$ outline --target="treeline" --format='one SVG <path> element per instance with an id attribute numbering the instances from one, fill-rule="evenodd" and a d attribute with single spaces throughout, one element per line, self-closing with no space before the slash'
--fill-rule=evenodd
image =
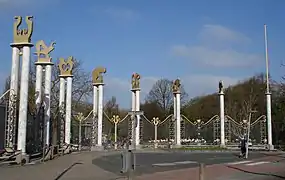
<path id="1" fill-rule="evenodd" d="M 240 82 L 234 86 L 230 86 L 224 89 L 225 97 L 225 113 L 234 119 L 239 122 L 248 118 L 249 111 L 254 110 L 257 112 L 253 114 L 253 119 L 266 114 L 266 99 L 265 95 L 266 89 L 264 74 L 260 74 Z M 153 117 L 158 117 L 162 120 L 173 113 L 173 104 L 172 81 L 167 79 L 160 79 L 155 83 L 144 101 L 141 105 L 141 109 L 145 115 L 150 121 Z M 182 86 L 181 89 L 181 113 L 192 121 L 199 119 L 206 121 L 215 115 L 219 115 L 218 81 L 217 84 L 217 92 L 209 95 L 196 97 L 190 99 Z M 72 110 L 74 115 L 79 112 L 83 112 L 86 117 L 92 109 L 92 104 L 86 102 L 92 96 L 91 75 L 82 69 L 80 61 L 75 61 L 72 98 L 73 98 Z M 285 106 L 285 86 L 281 83 L 271 81 L 270 84 L 272 96 L 272 112 L 273 134 L 273 140 L 274 144 L 279 144 L 284 142 L 285 128 L 284 112 Z M 52 74 L 51 103 L 51 109 L 53 129 L 57 129 L 58 112 L 59 86 L 58 68 L 54 67 Z M 129 109 L 122 109 L 116 101 L 116 97 L 113 97 L 104 104 L 104 111 L 110 119 L 114 115 L 118 115 L 122 118 L 125 117 Z M 34 96 L 35 86 L 35 69 L 33 69 L 30 75 L 29 104 L 29 114 L 35 115 L 35 100 Z M 145 140 L 154 138 L 154 132 L 153 125 L 146 121 L 143 121 L 143 136 Z M 159 127 L 158 134 L 158 138 L 168 138 L 169 134 L 169 123 L 167 121 Z M 104 117 L 104 125 L 103 129 L 104 133 L 110 136 L 114 135 L 114 125 Z M 119 136 L 127 136 L 128 128 L 127 119 L 118 126 Z M 191 137 L 196 135 L 196 129 L 186 122 L 185 125 L 185 137 Z M 74 141 L 77 137 L 78 131 L 78 123 L 73 115 L 72 134 Z M 5 90 L 9 89 L 9 77 L 7 79 Z M 53 141 L 55 144 L 57 141 L 55 137 Z M 209 132 L 214 130 L 210 128 Z M 212 131 L 208 134 L 213 134 Z"/>

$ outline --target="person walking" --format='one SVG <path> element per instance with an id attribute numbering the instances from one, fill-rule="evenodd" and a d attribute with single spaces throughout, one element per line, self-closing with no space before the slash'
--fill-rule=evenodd
<path id="1" fill-rule="evenodd" d="M 244 136 L 241 140 L 241 152 L 240 156 L 241 158 L 245 158 L 246 152 L 246 137 Z"/>

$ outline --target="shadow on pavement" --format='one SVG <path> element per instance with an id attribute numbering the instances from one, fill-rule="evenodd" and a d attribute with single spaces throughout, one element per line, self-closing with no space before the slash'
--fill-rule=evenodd
<path id="1" fill-rule="evenodd" d="M 226 166 L 229 168 L 237 170 L 243 172 L 256 175 L 268 176 L 275 177 L 282 179 L 285 179 L 285 176 L 276 175 L 276 174 L 261 173 L 253 172 L 239 168 L 230 166 Z"/>
<path id="2" fill-rule="evenodd" d="M 70 166 L 57 176 L 54 180 L 58 180 L 65 174 L 75 166 L 83 163 L 75 162 L 77 163 L 74 163 Z"/>

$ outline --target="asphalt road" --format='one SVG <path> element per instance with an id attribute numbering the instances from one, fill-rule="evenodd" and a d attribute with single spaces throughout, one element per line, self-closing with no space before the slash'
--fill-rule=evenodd
<path id="1" fill-rule="evenodd" d="M 242 160 L 238 157 L 238 153 L 222 152 L 173 152 L 151 153 L 146 153 L 138 152 L 135 153 L 136 159 L 136 169 L 135 173 L 138 175 L 146 174 L 171 170 L 175 170 L 179 169 L 196 167 L 199 166 L 199 163 L 203 163 L 206 165 L 218 164 L 235 162 Z M 117 174 L 119 174 L 122 166 L 121 157 L 120 153 L 115 155 L 103 156 L 99 158 L 93 160 L 92 163 L 107 171 Z M 257 152 L 253 152 L 249 154 L 249 160 L 257 158 L 263 157 L 264 155 Z"/>

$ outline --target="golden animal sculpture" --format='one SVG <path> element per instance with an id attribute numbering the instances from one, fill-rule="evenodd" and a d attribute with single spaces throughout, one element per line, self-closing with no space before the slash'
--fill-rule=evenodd
<path id="1" fill-rule="evenodd" d="M 71 55 L 67 60 L 66 62 L 64 58 L 60 58 L 59 60 L 59 64 L 60 76 L 67 77 L 68 77 L 72 76 L 73 64 L 74 66 L 73 58 Z"/>
<path id="2" fill-rule="evenodd" d="M 173 83 L 172 87 L 173 93 L 179 93 L 180 91 L 181 84 L 179 79 L 176 79 Z"/>
<path id="3" fill-rule="evenodd" d="M 95 68 L 92 72 L 92 83 L 95 84 L 101 84 L 105 83 L 103 81 L 103 74 L 106 73 L 106 68 L 102 67 L 97 67 L 99 68 Z"/>
<path id="4" fill-rule="evenodd" d="M 221 81 L 219 81 L 219 93 L 223 92 L 223 82 Z"/>
<path id="5" fill-rule="evenodd" d="M 36 46 L 36 50 L 37 50 L 35 54 L 37 55 L 38 59 L 38 63 L 51 63 L 52 59 L 50 56 L 50 54 L 54 49 L 55 42 L 52 42 L 50 46 L 48 48 L 47 46 L 43 40 L 41 40 L 37 42 Z"/>
<path id="6" fill-rule="evenodd" d="M 20 16 L 16 16 L 15 19 L 14 26 L 14 30 L 13 35 L 14 33 L 14 43 L 31 43 L 31 39 L 33 31 L 33 20 L 32 22 L 33 16 L 26 16 L 26 20 L 27 28 L 25 29 L 21 29 L 19 28 L 22 23 L 22 17 Z"/>
<path id="7" fill-rule="evenodd" d="M 141 78 L 139 74 L 138 73 L 134 73 L 132 76 L 132 89 L 139 89 L 140 87 L 140 78 Z"/>

